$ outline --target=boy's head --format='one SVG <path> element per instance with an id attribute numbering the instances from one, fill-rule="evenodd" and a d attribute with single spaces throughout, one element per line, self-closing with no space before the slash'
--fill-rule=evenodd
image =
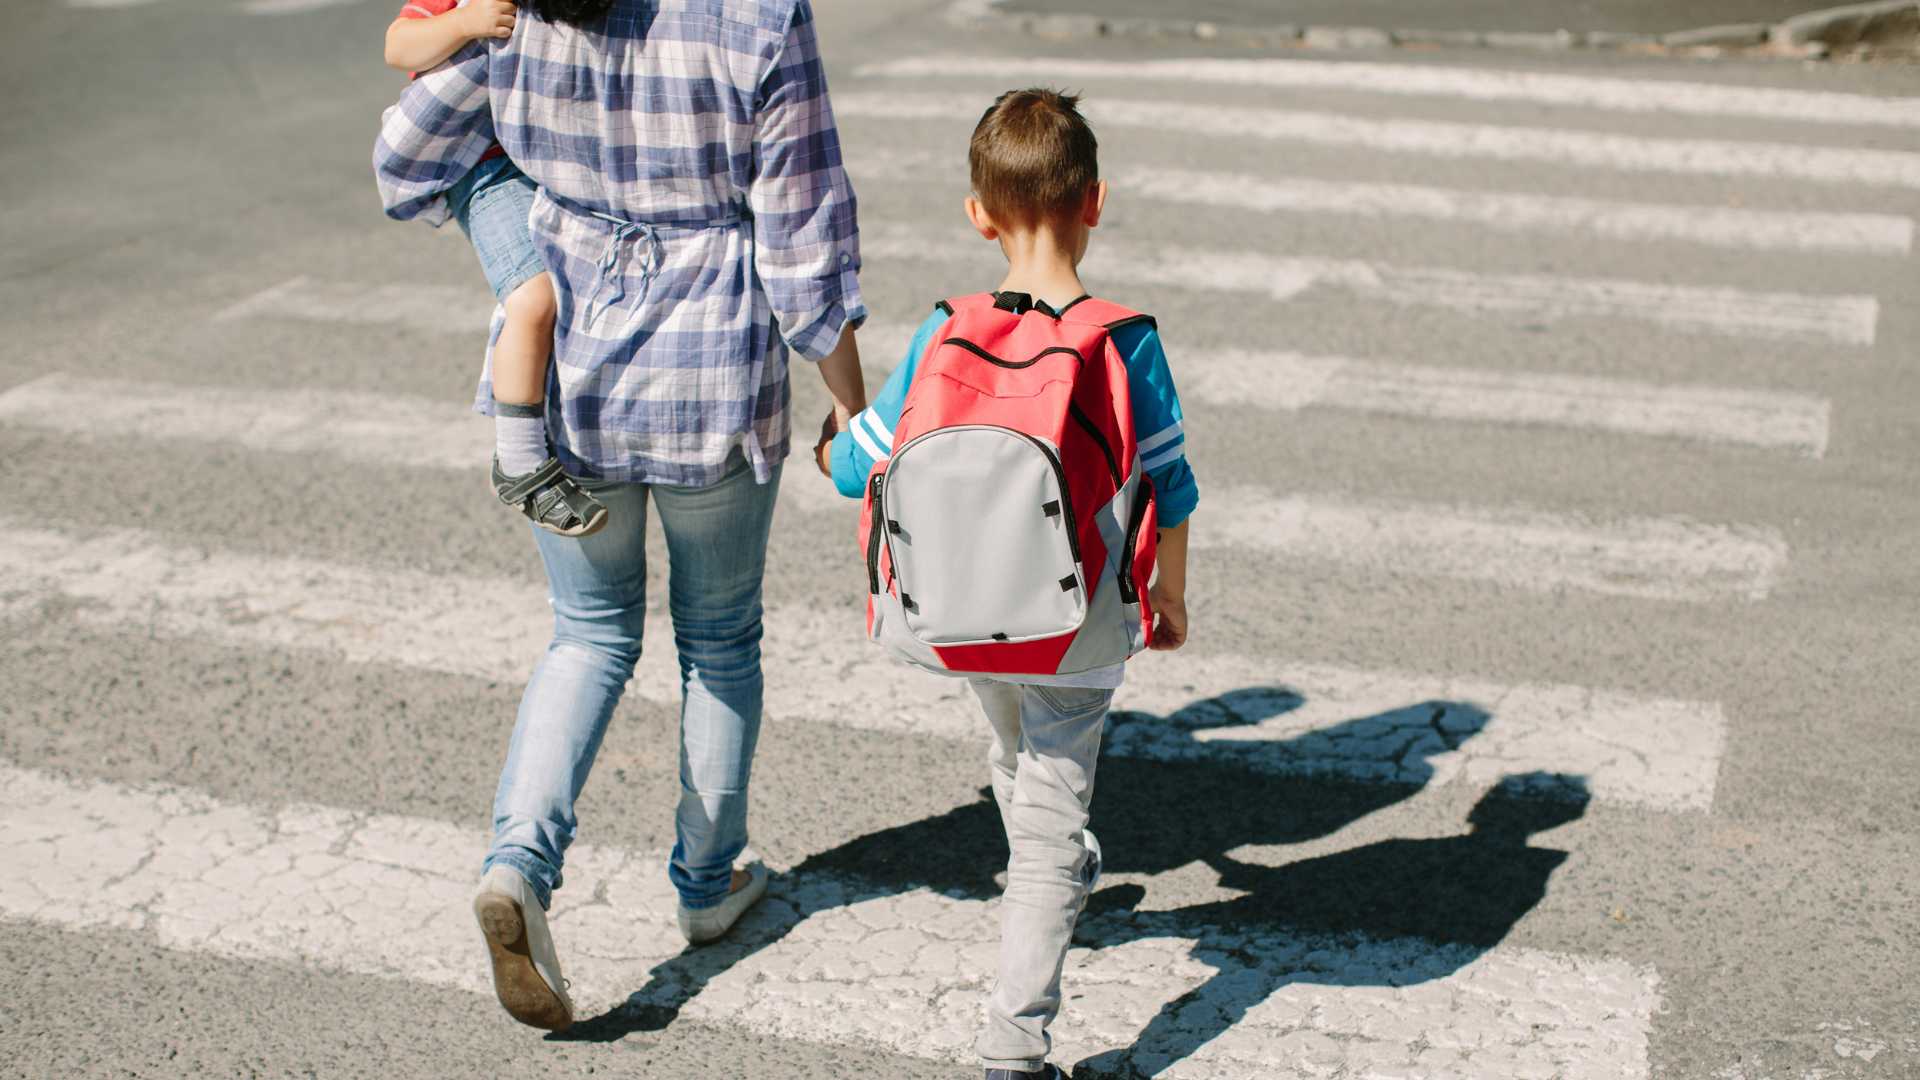
<path id="1" fill-rule="evenodd" d="M 1106 189 L 1099 176 L 1095 135 L 1077 108 L 1079 97 L 1048 89 L 1032 88 L 1006 92 L 983 114 L 970 139 L 969 162 L 972 193 L 967 206 L 969 218 L 984 235 L 1052 231 L 1058 240 L 1084 242 L 1084 231 L 1097 224 Z"/>

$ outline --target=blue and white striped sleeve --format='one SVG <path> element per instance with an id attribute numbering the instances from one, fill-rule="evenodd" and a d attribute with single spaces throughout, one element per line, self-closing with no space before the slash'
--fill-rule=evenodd
<path id="1" fill-rule="evenodd" d="M 893 449 L 894 433 L 919 361 L 929 343 L 949 316 L 937 308 L 918 328 L 903 357 L 869 407 L 854 416 L 847 429 L 836 435 L 832 446 L 831 459 L 834 482 L 841 494 L 854 498 L 863 497 L 866 481 L 876 463 L 890 457 Z"/>
<path id="2" fill-rule="evenodd" d="M 783 42 L 758 88 L 753 153 L 754 174 L 748 193 L 755 239 L 755 265 L 784 341 L 803 358 L 816 362 L 832 352 L 847 324 L 858 327 L 867 315 L 857 278 L 860 262 L 855 193 L 843 167 L 839 138 L 807 0 L 798 0 Z"/>
<path id="3" fill-rule="evenodd" d="M 1145 322 L 1117 329 L 1114 342 L 1126 360 L 1135 428 L 1142 465 L 1155 485 L 1158 522 L 1163 527 L 1174 527 L 1184 522 L 1198 504 L 1198 484 L 1187 461 L 1183 411 L 1156 328 Z"/>

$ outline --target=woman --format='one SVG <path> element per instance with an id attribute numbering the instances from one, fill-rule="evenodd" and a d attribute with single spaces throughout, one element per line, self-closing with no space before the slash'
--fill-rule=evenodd
<path id="1" fill-rule="evenodd" d="M 863 320 L 854 194 L 844 172 L 807 0 L 527 0 L 510 40 L 472 47 L 410 85 L 384 126 L 374 159 L 390 215 L 434 217 L 446 185 L 469 169 L 495 138 L 540 188 L 529 220 L 560 300 L 546 412 L 555 455 L 610 512 L 605 530 L 580 540 L 533 530 L 551 586 L 556 632 L 525 693 L 494 804 L 494 838 L 475 905 L 502 1005 L 520 1022 L 557 1031 L 574 1018 L 544 915 L 575 829 L 574 806 L 642 645 L 647 503 L 659 514 L 669 556 L 669 605 L 682 676 L 680 797 L 671 867 L 682 933 L 696 945 L 721 936 L 766 889 L 767 871 L 747 850 L 747 787 L 761 712 L 761 588 L 768 531 L 789 434 L 787 350 L 820 363 L 840 425 L 865 405 L 853 330 Z"/>

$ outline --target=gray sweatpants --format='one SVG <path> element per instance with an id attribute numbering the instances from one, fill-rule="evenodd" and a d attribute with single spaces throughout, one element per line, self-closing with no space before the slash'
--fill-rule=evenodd
<path id="1" fill-rule="evenodd" d="M 975 1046 L 986 1067 L 1030 1071 L 1043 1068 L 1051 1045 L 1047 1029 L 1060 1010 L 1061 972 L 1074 926 L 1089 894 L 1088 850 L 1084 838 L 1104 720 L 1113 698 L 1113 690 L 1041 686 L 978 678 L 969 681 L 983 706 L 993 732 L 990 760 L 992 785 L 1009 845 L 1008 883 L 1001 902 L 1002 935 L 996 984 L 989 1000 L 986 1027 Z"/>

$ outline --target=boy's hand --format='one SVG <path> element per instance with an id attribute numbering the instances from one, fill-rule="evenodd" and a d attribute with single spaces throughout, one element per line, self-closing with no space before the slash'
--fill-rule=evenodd
<path id="1" fill-rule="evenodd" d="M 1153 650 L 1162 651 L 1178 650 L 1186 641 L 1188 634 L 1188 617 L 1183 594 L 1174 594 L 1157 581 L 1149 588 L 1149 597 L 1156 619 L 1147 647 Z"/>
<path id="2" fill-rule="evenodd" d="M 496 38 L 505 39 L 512 35 L 517 16 L 516 5 L 510 0 L 473 0 L 464 7 L 457 10 L 463 20 L 462 28 L 470 39 Z"/>

